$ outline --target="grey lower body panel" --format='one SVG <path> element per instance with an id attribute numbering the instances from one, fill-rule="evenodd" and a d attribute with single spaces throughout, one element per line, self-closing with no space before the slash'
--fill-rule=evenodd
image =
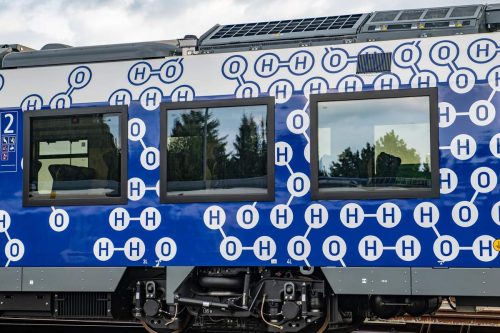
<path id="1" fill-rule="evenodd" d="M 367 294 L 380 295 L 464 296 L 481 296 L 496 297 L 500 296 L 500 288 L 498 283 L 500 279 L 500 268 L 488 268 L 484 269 L 472 268 L 440 268 L 376 267 L 372 268 L 364 267 L 322 267 L 323 272 L 335 294 L 354 294 L 363 295 Z"/>
<path id="2" fill-rule="evenodd" d="M 0 268 L 0 291 L 46 292 L 113 292 L 117 287 L 127 267 L 37 267 L 25 267 L 23 268 Z"/>
<path id="3" fill-rule="evenodd" d="M 412 287 L 413 295 L 430 295 L 463 296 L 483 296 L 496 297 L 500 296 L 500 268 L 494 268 L 481 269 L 473 268 L 457 268 L 443 269 L 421 268 L 412 268 Z"/>
<path id="4" fill-rule="evenodd" d="M 175 292 L 191 272 L 195 266 L 174 266 L 170 267 L 166 267 L 166 303 L 174 303 L 175 297 Z"/>
<path id="5" fill-rule="evenodd" d="M 22 287 L 22 268 L 5 268 L 1 267 L 0 270 L 0 292 L 13 291 L 21 291 Z"/>
<path id="6" fill-rule="evenodd" d="M 368 294 L 391 295 L 411 295 L 411 273 L 410 268 L 378 268 L 352 267 L 346 268 L 322 267 L 323 272 L 333 290 L 337 294 L 355 294 L 364 295 Z"/>

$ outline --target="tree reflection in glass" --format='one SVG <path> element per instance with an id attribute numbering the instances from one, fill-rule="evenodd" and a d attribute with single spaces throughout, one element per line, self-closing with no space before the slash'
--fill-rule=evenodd
<path id="1" fill-rule="evenodd" d="M 321 102 L 318 105 L 319 143 L 319 189 L 332 188 L 350 190 L 375 190 L 379 188 L 431 188 L 429 101 L 427 97 L 407 97 L 399 98 Z"/>
<path id="2" fill-rule="evenodd" d="M 168 110 L 167 169 L 167 183 L 168 193 L 172 195 L 214 193 L 266 193 L 267 185 L 267 138 L 266 120 L 267 106 L 263 105 L 259 106 L 230 107 Z"/>

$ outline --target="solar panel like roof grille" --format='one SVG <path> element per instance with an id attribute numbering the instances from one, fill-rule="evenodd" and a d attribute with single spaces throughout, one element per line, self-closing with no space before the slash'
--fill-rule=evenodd
<path id="1" fill-rule="evenodd" d="M 469 17 L 474 15 L 476 11 L 477 7 L 477 4 L 476 6 L 458 7 L 454 8 L 450 15 L 450 17 L 454 17 L 452 18 L 459 17 Z"/>
<path id="2" fill-rule="evenodd" d="M 436 8 L 432 9 L 429 9 L 426 14 L 425 13 L 424 19 L 438 19 L 446 17 L 447 13 L 449 12 L 450 8 Z"/>
<path id="3" fill-rule="evenodd" d="M 424 11 L 425 10 L 407 10 L 402 12 L 398 19 L 398 21 L 409 20 L 414 20 L 419 19 L 422 15 Z"/>
<path id="4" fill-rule="evenodd" d="M 356 14 L 354 15 L 348 15 L 325 17 L 290 20 L 288 20 L 245 24 L 227 25 L 220 28 L 216 33 L 209 37 L 210 40 L 240 37 L 260 36 L 269 35 L 279 35 L 287 33 L 294 33 L 345 29 L 349 29 L 353 28 L 362 16 L 362 14 Z"/>

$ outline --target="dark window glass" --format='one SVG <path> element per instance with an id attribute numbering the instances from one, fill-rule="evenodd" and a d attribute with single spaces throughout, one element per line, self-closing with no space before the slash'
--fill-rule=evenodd
<path id="1" fill-rule="evenodd" d="M 379 191 L 410 191 L 414 189 L 431 189 L 431 169 L 436 167 L 431 164 L 430 103 L 428 96 L 411 97 L 331 101 L 318 103 L 318 160 L 319 192 L 334 192 L 339 193 L 346 192 L 375 193 Z"/>
<path id="2" fill-rule="evenodd" d="M 268 194 L 268 160 L 267 105 L 248 106 L 222 107 L 168 110 L 167 116 L 167 196 L 243 194 Z"/>
<path id="3" fill-rule="evenodd" d="M 97 113 L 95 114 L 79 114 L 63 116 L 37 117 L 30 117 L 30 164 L 29 187 L 29 200 L 46 199 L 52 200 L 65 199 L 77 199 L 120 197 L 122 190 L 120 186 L 121 172 L 121 142 L 120 113 Z"/>

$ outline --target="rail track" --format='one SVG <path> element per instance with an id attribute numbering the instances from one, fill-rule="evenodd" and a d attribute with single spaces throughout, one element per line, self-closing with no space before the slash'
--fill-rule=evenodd
<path id="1" fill-rule="evenodd" d="M 389 320 L 367 320 L 360 330 L 360 333 L 365 331 L 370 332 L 393 332 L 404 333 L 408 332 L 429 333 L 451 332 L 456 333 L 489 333 L 491 332 L 500 333 L 500 308 L 492 308 L 486 307 L 482 308 L 478 308 L 476 312 L 458 312 L 454 310 L 445 302 L 436 314 L 417 317 L 402 316 Z"/>
<path id="2" fill-rule="evenodd" d="M 475 312 L 456 312 L 446 302 L 436 314 L 416 317 L 403 316 L 388 320 L 373 320 L 369 319 L 355 332 L 360 333 L 388 332 L 395 333 L 500 333 L 500 308 L 480 308 Z M 63 320 L 16 318 L 6 318 L 0 317 L 0 332 L 21 332 L 25 333 L 32 332 L 76 332 L 95 333 L 99 332 L 108 333 L 118 332 L 123 333 L 133 333 L 146 332 L 138 322 L 112 322 L 84 320 Z"/>

